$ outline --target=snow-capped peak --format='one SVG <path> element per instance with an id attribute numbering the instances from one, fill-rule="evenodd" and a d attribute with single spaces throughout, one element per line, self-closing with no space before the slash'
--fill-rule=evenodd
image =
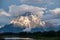
<path id="1" fill-rule="evenodd" d="M 12 24 L 20 26 L 29 28 L 30 27 L 34 28 L 35 27 L 40 26 L 44 26 L 45 24 L 45 22 L 41 20 L 38 16 L 34 15 L 30 15 L 28 16 L 20 16 L 16 19 L 11 21 L 10 23 L 12 23 Z"/>

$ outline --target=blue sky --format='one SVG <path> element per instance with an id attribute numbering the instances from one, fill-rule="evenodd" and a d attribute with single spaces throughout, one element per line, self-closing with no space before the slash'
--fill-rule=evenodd
<path id="1" fill-rule="evenodd" d="M 60 0 L 0 0 L 0 25 L 5 25 L 5 24 L 8 24 L 11 20 L 15 18 L 13 16 L 16 16 L 17 13 L 15 12 L 17 10 L 20 11 L 20 14 L 22 14 L 22 12 L 26 12 L 25 9 L 24 5 L 28 8 L 28 10 L 30 10 L 31 11 L 31 9 L 29 9 L 33 7 L 33 10 L 32 11 L 38 11 L 38 12 L 37 12 L 39 16 L 42 15 L 41 17 L 42 20 L 46 21 L 46 22 L 50 22 L 56 25 L 60 25 Z M 44 12 L 40 14 L 38 13 L 40 9 L 41 9 L 41 11 L 40 12 Z M 42 10 L 41 8 L 44 8 L 45 10 Z M 23 10 L 20 10 L 22 8 Z M 36 8 L 37 10 L 34 10 Z M 38 9 L 36 7 L 38 7 Z M 31 7 L 31 6 L 33 6 Z M 23 11 L 21 12 L 21 11 Z M 24 8 L 24 9 L 23 8 Z M 13 11 L 14 11 L 14 12 Z M 33 12 L 34 13 L 34 12 Z M 15 14 L 14 14 L 15 13 Z M 36 14 L 36 13 L 35 13 Z M 18 15 L 19 15 L 19 14 Z"/>
<path id="2" fill-rule="evenodd" d="M 37 0 L 33 1 L 35 0 L 0 0 L 0 8 L 1 8 L 8 11 L 10 5 L 20 5 L 24 4 L 36 6 L 43 7 L 52 8 L 60 7 L 60 2 L 59 4 L 60 0 L 39 0 L 41 1 Z M 53 7 L 51 7 L 51 6 L 52 6 Z"/>

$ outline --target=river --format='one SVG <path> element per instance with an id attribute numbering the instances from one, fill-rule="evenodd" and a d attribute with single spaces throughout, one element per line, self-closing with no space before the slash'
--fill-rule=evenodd
<path id="1" fill-rule="evenodd" d="M 14 37 L 7 37 L 3 39 L 6 40 L 35 40 L 31 38 L 26 38 Z"/>

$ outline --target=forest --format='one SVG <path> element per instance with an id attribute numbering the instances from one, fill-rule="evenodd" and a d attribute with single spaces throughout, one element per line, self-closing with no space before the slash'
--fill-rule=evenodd
<path id="1" fill-rule="evenodd" d="M 29 38 L 40 39 L 42 37 L 49 37 L 47 38 L 54 37 L 59 37 L 60 39 L 60 31 L 45 31 L 43 32 L 32 32 L 34 33 L 29 32 L 25 32 L 13 33 L 12 32 L 0 33 L 0 38 L 9 37 L 20 37 L 21 39 L 21 37 L 25 38 Z"/>

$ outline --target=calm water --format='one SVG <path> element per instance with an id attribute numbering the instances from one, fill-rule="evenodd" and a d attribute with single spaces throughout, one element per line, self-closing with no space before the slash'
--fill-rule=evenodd
<path id="1" fill-rule="evenodd" d="M 29 38 L 24 38 L 14 37 L 10 37 L 8 38 L 4 38 L 4 40 L 33 40 L 35 39 Z"/>

